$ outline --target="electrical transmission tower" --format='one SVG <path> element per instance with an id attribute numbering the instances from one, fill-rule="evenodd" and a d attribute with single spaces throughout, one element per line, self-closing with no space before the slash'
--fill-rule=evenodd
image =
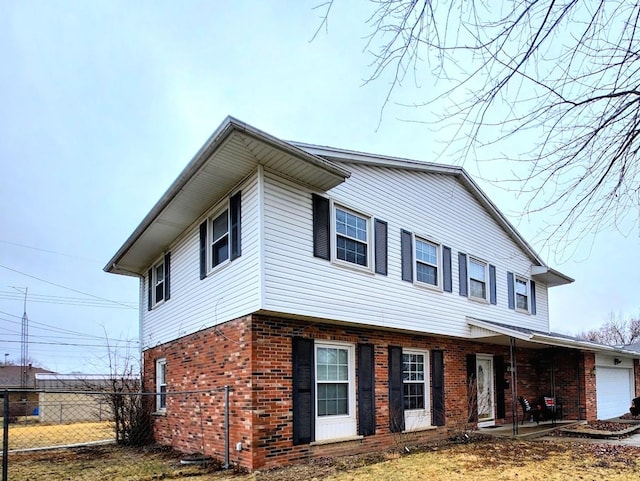
<path id="1" fill-rule="evenodd" d="M 24 311 L 21 324 L 21 360 L 22 364 L 21 375 L 21 388 L 26 389 L 28 386 L 28 372 L 29 366 L 28 343 L 28 327 L 27 304 L 27 299 L 28 287 L 26 286 L 24 294 Z"/>

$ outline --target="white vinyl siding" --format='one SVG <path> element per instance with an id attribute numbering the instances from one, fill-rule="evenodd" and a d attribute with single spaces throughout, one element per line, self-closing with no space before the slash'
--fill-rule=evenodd
<path id="1" fill-rule="evenodd" d="M 464 187 L 452 176 L 366 166 L 344 164 L 353 174 L 346 182 L 325 194 L 337 203 L 367 213 L 388 223 L 388 276 L 380 276 L 353 269 L 342 269 L 325 260 L 313 257 L 311 191 L 271 174 L 265 176 L 264 210 L 265 214 L 264 265 L 264 310 L 363 324 L 466 337 L 468 333 L 467 317 L 486 319 L 511 325 L 548 330 L 546 286 L 541 282 L 536 285 L 537 316 L 525 318 L 508 309 L 507 271 L 530 272 L 531 261 Z M 497 305 L 469 302 L 467 298 L 440 290 L 420 289 L 416 285 L 401 281 L 400 229 L 428 233 L 453 250 L 452 285 L 458 286 L 457 252 L 469 252 L 481 259 L 489 259 L 496 267 Z M 425 216 L 422 207 L 430 204 L 430 216 Z M 468 231 L 468 225 L 474 225 L 473 236 Z"/>
<path id="2" fill-rule="evenodd" d="M 185 234 L 171 246 L 171 301 L 164 304 L 162 309 L 143 311 L 142 328 L 141 336 L 143 348 L 151 347 L 248 314 L 260 308 L 261 293 L 259 247 L 260 206 L 258 192 L 258 178 L 257 173 L 240 186 L 242 207 L 241 239 L 242 245 L 242 255 L 233 261 L 220 266 L 201 281 L 199 274 L 199 226 L 202 221 L 220 212 L 220 210 L 212 210 L 192 225 Z"/>

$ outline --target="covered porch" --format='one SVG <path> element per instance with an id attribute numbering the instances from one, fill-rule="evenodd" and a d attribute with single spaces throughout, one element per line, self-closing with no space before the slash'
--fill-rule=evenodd
<path id="1" fill-rule="evenodd" d="M 522 430 L 528 431 L 540 421 L 542 428 L 548 423 L 550 428 L 560 422 L 598 419 L 598 402 L 604 405 L 607 393 L 597 394 L 597 384 L 605 385 L 605 370 L 620 374 L 628 373 L 629 381 L 628 393 L 623 389 L 618 408 L 613 405 L 613 412 L 618 409 L 629 402 L 637 384 L 635 380 L 638 375 L 638 353 L 619 348 L 599 344 L 556 333 L 537 331 L 525 328 L 510 326 L 490 321 L 467 318 L 471 336 L 474 340 L 508 349 L 502 372 L 496 371 L 496 386 L 503 386 L 498 391 L 498 403 L 502 397 L 505 406 L 503 419 L 496 422 L 497 427 L 488 429 L 503 429 L 509 426 L 511 435 L 519 436 Z M 522 399 L 527 401 L 531 410 L 527 412 Z M 597 375 L 598 363 L 601 375 Z"/>

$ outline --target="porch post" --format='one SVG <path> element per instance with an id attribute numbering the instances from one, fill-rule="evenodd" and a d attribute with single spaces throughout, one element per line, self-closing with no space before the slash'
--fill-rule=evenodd
<path id="1" fill-rule="evenodd" d="M 510 368 L 512 392 L 512 428 L 514 436 L 518 434 L 518 427 L 517 404 L 517 379 L 516 368 L 515 345 L 515 341 L 516 341 L 514 337 L 510 337 Z"/>

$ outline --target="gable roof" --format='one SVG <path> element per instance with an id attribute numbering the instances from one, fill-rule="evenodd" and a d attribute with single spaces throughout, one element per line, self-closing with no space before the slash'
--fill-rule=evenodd
<path id="1" fill-rule="evenodd" d="M 343 182 L 351 173 L 325 159 L 308 153 L 288 143 L 248 125 L 232 117 L 227 117 L 205 143 L 169 188 L 104 268 L 108 272 L 129 275 L 142 275 L 145 269 L 159 257 L 180 234 L 203 215 L 218 201 L 226 196 L 260 165 L 314 189 L 325 191 Z"/>
<path id="2" fill-rule="evenodd" d="M 459 181 L 485 209 L 494 220 L 531 259 L 535 264 L 532 269 L 532 278 L 543 282 L 550 287 L 571 283 L 575 280 L 549 267 L 540 257 L 472 178 L 463 167 L 412 160 L 396 157 L 386 156 L 297 142 L 291 143 L 308 152 L 329 160 L 338 160 L 357 164 L 417 171 L 438 174 L 450 175 L 456 177 Z"/>
<path id="3" fill-rule="evenodd" d="M 366 165 L 397 168 L 455 176 L 471 193 L 501 227 L 532 260 L 535 265 L 531 278 L 545 282 L 549 286 L 571 283 L 573 279 L 548 267 L 462 167 L 431 163 L 302 143 L 284 141 L 231 117 L 227 117 L 210 137 L 123 245 L 104 268 L 107 272 L 140 276 L 182 232 L 199 219 L 220 199 L 224 198 L 260 165 L 317 190 L 326 191 L 344 182 L 351 174 L 348 170 L 333 161 L 337 160 Z"/>

